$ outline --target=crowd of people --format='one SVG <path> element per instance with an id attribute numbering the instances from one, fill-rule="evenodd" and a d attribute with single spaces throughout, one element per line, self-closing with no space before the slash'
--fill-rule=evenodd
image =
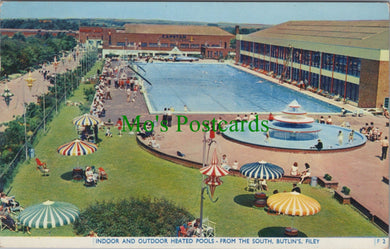
<path id="1" fill-rule="evenodd" d="M 310 177 L 311 174 L 310 169 L 310 165 L 307 163 L 303 164 L 305 165 L 305 169 L 303 171 L 299 172 L 298 163 L 296 162 L 295 161 L 291 167 L 290 172 L 291 177 L 292 176 L 298 176 L 300 177 L 300 181 L 299 184 L 302 184 L 306 178 Z"/>
<path id="2" fill-rule="evenodd" d="M 374 122 L 370 122 L 370 124 L 366 123 L 365 126 L 361 127 L 359 131 L 366 136 L 367 140 L 374 141 L 381 140 L 383 132 L 379 130 L 379 128 L 374 125 Z"/>
<path id="3" fill-rule="evenodd" d="M 17 224 L 11 214 L 17 211 L 21 211 L 22 210 L 19 203 L 15 200 L 15 196 L 8 196 L 6 193 L 2 192 L 0 194 L 1 203 L 0 208 L 0 215 L 1 223 L 7 228 L 11 231 L 17 231 L 18 229 Z M 30 233 L 28 228 L 27 232 Z"/>

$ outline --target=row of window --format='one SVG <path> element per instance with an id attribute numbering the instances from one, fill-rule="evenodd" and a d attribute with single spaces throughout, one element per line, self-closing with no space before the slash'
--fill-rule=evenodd
<path id="1" fill-rule="evenodd" d="M 311 86 L 314 88 L 318 88 L 331 93 L 344 97 L 344 88 L 345 90 L 345 97 L 353 101 L 357 102 L 359 97 L 359 85 L 348 82 L 345 82 L 345 80 L 340 80 L 325 76 L 321 75 L 297 68 L 285 67 L 281 64 L 267 61 L 260 59 L 244 55 L 241 55 L 240 62 L 245 64 L 250 65 L 255 68 L 262 69 L 268 71 L 273 71 L 277 75 L 282 75 L 283 73 L 285 79 L 290 79 L 297 82 L 301 81 L 305 82 L 307 86 Z"/>
<path id="2" fill-rule="evenodd" d="M 198 49 L 202 46 L 199 44 L 192 44 L 184 43 L 180 44 L 172 43 L 168 44 L 168 43 L 142 43 L 137 45 L 141 47 L 160 48 L 165 48 L 170 47 L 172 48 L 177 46 L 180 48 L 187 48 Z M 134 47 L 136 43 L 132 42 L 127 42 L 129 43 L 121 42 L 117 42 L 117 46 L 121 46 Z M 219 47 L 221 46 L 217 44 L 213 44 L 209 46 L 212 47 Z"/>
<path id="3" fill-rule="evenodd" d="M 295 63 L 297 63 L 318 68 L 322 68 L 327 70 L 346 74 L 354 76 L 360 77 L 361 63 L 361 59 L 359 58 L 333 54 L 323 53 L 316 51 L 314 51 L 292 48 L 267 44 L 244 41 L 241 41 L 241 50 L 269 56 L 273 58 L 284 60 L 291 60 Z"/>

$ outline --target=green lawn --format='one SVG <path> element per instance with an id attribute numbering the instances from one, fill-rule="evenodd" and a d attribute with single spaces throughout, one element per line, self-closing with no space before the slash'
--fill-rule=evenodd
<path id="1" fill-rule="evenodd" d="M 195 216 L 199 216 L 200 196 L 202 176 L 198 169 L 193 169 L 169 162 L 153 156 L 138 146 L 134 136 L 126 134 L 121 137 L 116 136 L 109 138 L 104 137 L 104 131 L 100 131 L 100 136 L 102 140 L 96 153 L 90 155 L 77 157 L 67 157 L 59 155 L 56 151 L 57 147 L 76 138 L 76 131 L 71 122 L 73 118 L 81 114 L 78 107 L 72 106 L 64 106 L 50 124 L 48 134 L 40 135 L 39 142 L 35 147 L 37 157 L 46 162 L 51 171 L 50 177 L 43 177 L 36 169 L 35 160 L 30 160 L 21 165 L 12 184 L 12 190 L 10 194 L 15 195 L 18 201 L 25 207 L 48 200 L 71 202 L 82 210 L 89 205 L 98 201 L 127 198 L 131 196 L 165 198 L 188 210 Z M 322 209 L 317 215 L 305 217 L 277 216 L 269 215 L 261 208 L 255 208 L 248 204 L 253 197 L 253 193 L 245 192 L 246 179 L 238 177 L 228 176 L 222 178 L 224 183 L 216 189 L 215 196 L 220 199 L 214 204 L 207 197 L 204 202 L 204 216 L 217 223 L 216 231 L 217 236 L 240 237 L 251 237 L 264 236 L 269 237 L 282 236 L 283 228 L 292 224 L 300 230 L 302 236 L 315 237 L 333 237 L 348 236 L 381 237 L 386 235 L 360 215 L 349 206 L 339 204 L 328 190 L 304 184 L 301 188 L 303 193 L 314 198 L 320 202 Z M 110 179 L 100 182 L 96 188 L 85 188 L 82 182 L 70 181 L 72 168 L 78 165 L 82 166 L 91 165 L 105 168 Z M 32 229 L 32 236 L 75 236 L 71 225 L 48 230 L 42 229 Z M 269 190 L 266 194 L 271 194 L 274 189 L 290 191 L 292 183 L 268 182 Z M 92 85 L 81 85 L 70 101 L 83 101 L 82 90 Z M 14 233 L 7 231 L 1 231 L 0 236 L 26 236 L 23 232 Z"/>

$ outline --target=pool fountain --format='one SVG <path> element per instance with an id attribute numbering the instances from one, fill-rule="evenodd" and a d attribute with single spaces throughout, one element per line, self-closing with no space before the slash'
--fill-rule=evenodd
<path id="1" fill-rule="evenodd" d="M 352 130 L 348 128 L 326 124 L 321 124 L 317 122 L 312 118 L 307 116 L 307 114 L 296 100 L 293 100 L 280 114 L 275 116 L 272 121 L 268 121 L 269 132 L 255 132 L 255 127 L 249 127 L 248 123 L 243 123 L 243 130 L 238 132 L 233 130 L 228 129 L 222 134 L 226 138 L 238 142 L 250 145 L 254 145 L 269 148 L 283 150 L 318 151 L 315 147 L 319 138 L 323 142 L 323 147 L 322 151 L 333 151 L 350 149 L 363 146 L 367 140 L 364 135 L 354 130 L 352 141 L 348 138 Z M 343 140 L 341 145 L 338 140 L 338 135 L 340 131 L 343 133 Z M 253 123 L 249 125 L 255 125 Z"/>

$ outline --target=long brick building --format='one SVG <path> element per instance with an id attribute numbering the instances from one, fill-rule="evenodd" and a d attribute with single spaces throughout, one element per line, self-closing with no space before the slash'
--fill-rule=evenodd
<path id="1" fill-rule="evenodd" d="M 247 35 L 237 35 L 236 61 L 243 64 L 266 73 L 272 73 L 286 82 L 303 81 L 313 88 L 337 95 L 354 103 L 360 107 L 365 108 L 379 107 L 383 104 L 388 107 L 389 93 L 389 23 L 387 19 L 383 21 L 291 21 L 260 31 Z"/>
<path id="2" fill-rule="evenodd" d="M 83 44 L 87 40 L 100 40 L 103 47 L 103 55 L 111 53 L 122 55 L 169 55 L 173 54 L 194 55 L 202 55 L 206 58 L 213 58 L 217 59 L 226 57 L 228 53 L 234 51 L 230 46 L 230 40 L 236 38 L 232 34 L 214 26 L 167 25 L 131 24 L 126 24 L 123 29 L 106 28 L 96 27 L 80 27 L 80 40 Z"/>

